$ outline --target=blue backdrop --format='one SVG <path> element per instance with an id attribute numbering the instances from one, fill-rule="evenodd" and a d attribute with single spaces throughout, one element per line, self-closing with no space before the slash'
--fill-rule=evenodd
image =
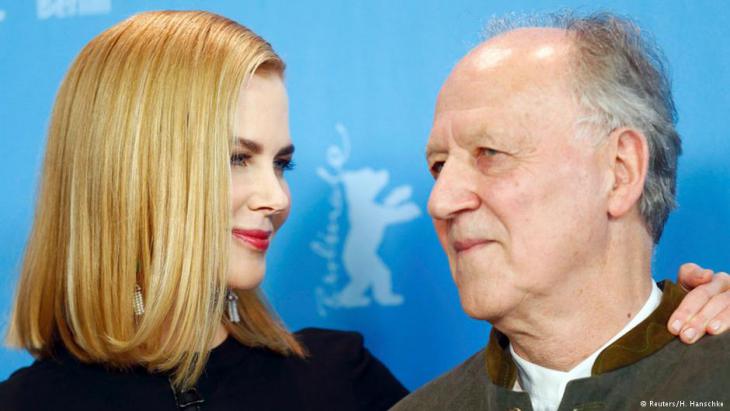
<path id="1" fill-rule="evenodd" d="M 675 277 L 678 264 L 689 261 L 727 270 L 730 266 L 728 239 L 730 228 L 730 148 L 728 143 L 730 90 L 730 12 L 723 1 L 478 1 L 474 0 L 352 1 L 294 2 L 290 1 L 98 0 L 0 1 L 0 244 L 0 330 L 5 331 L 20 260 L 32 218 L 35 191 L 49 114 L 57 87 L 75 55 L 96 34 L 136 12 L 155 9 L 204 9 L 222 14 L 245 24 L 271 42 L 288 64 L 287 79 L 290 94 L 292 136 L 297 147 L 297 169 L 289 175 L 294 202 L 291 218 L 272 247 L 264 289 L 287 324 L 293 329 L 315 326 L 357 330 L 365 334 L 367 346 L 412 390 L 466 358 L 486 342 L 489 325 L 469 319 L 461 310 L 457 293 L 425 209 L 431 182 L 423 155 L 436 95 L 453 64 L 478 41 L 480 31 L 491 16 L 562 8 L 607 9 L 633 17 L 656 37 L 670 61 L 684 149 L 679 172 L 679 209 L 672 215 L 655 258 L 655 278 Z M 32 360 L 27 354 L 0 348 L 0 379 Z M 358 289 L 351 280 L 363 281 L 367 288 Z"/>

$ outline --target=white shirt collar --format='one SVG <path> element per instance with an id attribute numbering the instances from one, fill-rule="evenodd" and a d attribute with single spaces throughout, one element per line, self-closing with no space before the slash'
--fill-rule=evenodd
<path id="1" fill-rule="evenodd" d="M 593 365 L 599 354 L 608 346 L 633 328 L 646 318 L 659 306 L 662 296 L 662 292 L 652 280 L 653 287 L 649 297 L 638 313 L 613 337 L 592 354 L 567 372 L 559 371 L 543 367 L 532 363 L 522 358 L 515 353 L 510 343 L 510 352 L 516 364 L 519 377 L 515 384 L 515 390 L 527 392 L 530 396 L 534 411 L 544 411 L 557 410 L 568 382 L 576 379 L 590 377 Z"/>

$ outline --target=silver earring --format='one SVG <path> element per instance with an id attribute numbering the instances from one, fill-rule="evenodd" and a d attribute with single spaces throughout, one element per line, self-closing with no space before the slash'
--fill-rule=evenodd
<path id="1" fill-rule="evenodd" d="M 230 289 L 228 289 L 226 294 L 227 306 L 227 310 L 229 321 L 232 323 L 240 323 L 240 317 L 238 311 L 238 296 Z"/>
<path id="2" fill-rule="evenodd" d="M 139 316 L 143 315 L 145 311 L 144 308 L 143 298 L 142 294 L 142 290 L 139 285 L 135 285 L 134 298 L 133 307 L 135 316 Z"/>

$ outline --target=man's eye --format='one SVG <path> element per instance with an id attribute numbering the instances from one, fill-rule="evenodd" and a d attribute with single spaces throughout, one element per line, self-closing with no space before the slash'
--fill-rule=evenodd
<path id="1" fill-rule="evenodd" d="M 231 155 L 230 160 L 230 165 L 233 167 L 242 167 L 246 166 L 248 161 L 251 157 L 247 154 L 241 153 L 236 153 Z"/>
<path id="2" fill-rule="evenodd" d="M 500 155 L 504 154 L 504 152 L 492 148 L 484 147 L 483 148 L 479 148 L 477 154 L 476 158 L 478 163 L 482 163 L 486 162 L 490 164 L 498 159 Z"/>
<path id="3" fill-rule="evenodd" d="M 279 159 L 274 160 L 274 166 L 276 170 L 282 173 L 285 171 L 289 171 L 294 169 L 295 168 L 295 164 L 291 158 L 283 158 Z"/>
<path id="4" fill-rule="evenodd" d="M 476 164 L 478 168 L 484 172 L 488 170 L 492 172 L 499 169 L 506 164 L 504 162 L 506 159 L 506 153 L 502 151 L 493 149 L 493 148 L 484 147 L 479 149 L 476 158 Z"/>
<path id="5" fill-rule="evenodd" d="M 444 161 L 439 161 L 435 162 L 431 165 L 430 170 L 431 173 L 434 178 L 437 178 L 441 171 L 444 165 Z"/>
<path id="6" fill-rule="evenodd" d="M 480 150 L 480 154 L 488 157 L 492 157 L 495 156 L 501 152 L 491 148 L 481 148 Z"/>

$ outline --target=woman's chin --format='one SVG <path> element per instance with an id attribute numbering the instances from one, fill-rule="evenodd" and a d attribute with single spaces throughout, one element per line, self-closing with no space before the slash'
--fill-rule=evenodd
<path id="1" fill-rule="evenodd" d="M 248 270 L 244 272 L 229 272 L 228 280 L 227 283 L 229 288 L 240 290 L 248 290 L 253 289 L 259 286 L 263 280 L 264 276 L 264 270 L 260 270 L 260 272 L 255 273 L 252 271 L 259 271 L 259 270 Z"/>

